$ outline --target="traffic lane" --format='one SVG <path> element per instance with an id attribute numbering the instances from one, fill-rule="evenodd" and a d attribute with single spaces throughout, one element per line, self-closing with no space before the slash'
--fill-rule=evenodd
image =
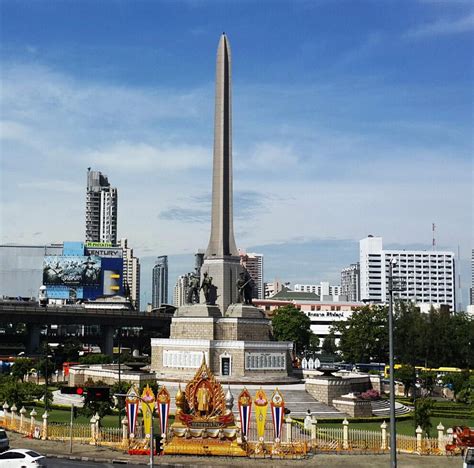
<path id="1" fill-rule="evenodd" d="M 107 468 L 111 467 L 115 467 L 122 466 L 116 464 L 108 463 L 104 463 L 88 462 L 77 460 L 67 460 L 47 457 L 47 464 L 48 468 L 73 467 L 90 468 L 107 467 Z"/>

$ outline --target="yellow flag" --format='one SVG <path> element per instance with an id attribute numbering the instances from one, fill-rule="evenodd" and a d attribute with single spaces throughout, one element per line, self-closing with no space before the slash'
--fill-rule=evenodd
<path id="1" fill-rule="evenodd" d="M 254 402 L 255 406 L 255 410 L 257 427 L 257 434 L 259 439 L 263 439 L 265 432 L 265 425 L 267 414 L 268 401 L 264 390 L 260 388 L 256 393 Z"/>
<path id="2" fill-rule="evenodd" d="M 151 388 L 147 384 L 143 391 L 141 397 L 143 401 L 141 401 L 141 407 L 145 433 L 147 438 L 149 438 L 151 433 L 152 413 L 154 411 L 155 401 L 155 396 Z"/>

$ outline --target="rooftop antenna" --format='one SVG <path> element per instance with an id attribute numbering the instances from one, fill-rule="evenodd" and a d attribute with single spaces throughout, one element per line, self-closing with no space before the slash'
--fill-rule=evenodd
<path id="1" fill-rule="evenodd" d="M 436 249 L 436 240 L 435 233 L 436 227 L 435 223 L 432 223 L 432 250 L 435 251 Z"/>

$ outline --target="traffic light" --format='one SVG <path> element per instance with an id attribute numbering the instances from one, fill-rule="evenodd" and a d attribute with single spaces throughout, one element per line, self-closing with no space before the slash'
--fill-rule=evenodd
<path id="1" fill-rule="evenodd" d="M 110 388 L 108 387 L 88 387 L 87 390 L 87 397 L 89 401 L 108 401 L 110 396 Z"/>
<path id="2" fill-rule="evenodd" d="M 80 386 L 70 387 L 64 386 L 62 387 L 61 388 L 61 394 L 72 394 L 77 395 L 84 396 L 84 395 L 86 391 L 84 387 Z"/>

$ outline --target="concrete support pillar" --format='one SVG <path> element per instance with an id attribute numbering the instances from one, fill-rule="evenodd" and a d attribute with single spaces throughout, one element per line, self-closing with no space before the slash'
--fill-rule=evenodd
<path id="1" fill-rule="evenodd" d="M 343 449 L 347 450 L 349 447 L 348 428 L 349 422 L 346 420 L 348 419 L 344 419 L 343 423 Z"/>
<path id="2" fill-rule="evenodd" d="M 20 414 L 20 432 L 23 432 L 25 428 L 25 415 L 27 411 L 25 407 L 23 405 L 19 412 Z"/>
<path id="3" fill-rule="evenodd" d="M 46 410 L 42 416 L 43 422 L 42 428 L 42 432 L 41 439 L 43 440 L 47 440 L 48 436 L 48 418 L 49 416 L 47 411 Z"/>
<path id="4" fill-rule="evenodd" d="M 97 446 L 99 444 L 100 436 L 100 417 L 98 413 L 96 411 L 95 418 L 95 434 L 96 442 Z"/>
<path id="5" fill-rule="evenodd" d="M 422 449 L 422 429 L 419 425 L 416 429 L 416 451 L 419 453 L 421 453 Z"/>
<path id="6" fill-rule="evenodd" d="M 127 447 L 128 445 L 128 420 L 126 416 L 124 416 L 121 421 L 122 427 L 122 443 L 124 447 Z"/>
<path id="7" fill-rule="evenodd" d="M 27 339 L 26 350 L 27 354 L 33 354 L 39 350 L 40 342 L 40 336 L 41 326 L 38 324 L 27 324 Z"/>
<path id="8" fill-rule="evenodd" d="M 11 408 L 11 425 L 12 429 L 15 429 L 16 427 L 16 416 L 17 408 L 15 404 L 13 404 Z"/>
<path id="9" fill-rule="evenodd" d="M 438 426 L 437 425 L 438 437 L 438 448 L 440 452 L 440 453 L 445 454 L 446 450 L 445 446 L 446 446 L 444 434 L 444 429 L 445 429 L 441 422 L 440 422 Z"/>
<path id="10" fill-rule="evenodd" d="M 385 421 L 383 421 L 383 422 L 381 425 L 382 435 L 381 450 L 387 450 L 387 425 Z"/>
<path id="11" fill-rule="evenodd" d="M 35 417 L 37 414 L 37 413 L 34 408 L 33 409 L 30 413 L 30 432 L 32 436 L 34 436 L 35 426 L 36 424 Z"/>
<path id="12" fill-rule="evenodd" d="M 102 341 L 101 352 L 106 355 L 113 356 L 113 341 L 115 329 L 114 326 L 110 325 L 102 326 L 101 324 L 101 330 L 103 339 Z"/>
<path id="13" fill-rule="evenodd" d="M 292 426 L 292 421 L 291 417 L 287 417 L 286 419 L 285 417 L 286 433 L 286 443 L 291 443 L 292 439 L 292 430 L 291 432 Z"/>
<path id="14" fill-rule="evenodd" d="M 91 438 L 90 445 L 96 445 L 96 421 L 95 416 L 92 416 L 91 420 L 90 418 L 91 432 Z"/>
<path id="15" fill-rule="evenodd" d="M 9 406 L 7 402 L 5 401 L 3 405 L 3 420 L 6 426 L 8 423 L 8 412 Z"/>
<path id="16" fill-rule="evenodd" d="M 312 417 L 311 428 L 311 439 L 315 441 L 317 437 L 317 420 L 315 416 Z"/>

